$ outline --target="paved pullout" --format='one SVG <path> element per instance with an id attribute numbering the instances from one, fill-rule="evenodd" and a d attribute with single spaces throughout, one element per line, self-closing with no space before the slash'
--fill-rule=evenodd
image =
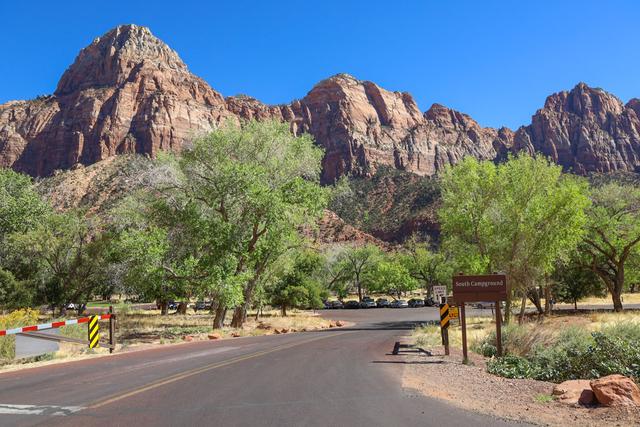
<path id="1" fill-rule="evenodd" d="M 406 334 L 416 321 L 436 319 L 436 309 L 408 309 L 402 310 L 364 310 L 357 314 L 337 311 L 325 315 L 339 317 L 357 317 L 358 323 L 355 327 L 326 331 L 191 343 L 0 374 L 0 426 L 56 425 L 75 426 L 111 425 L 132 426 L 214 425 L 229 426 L 409 426 L 418 425 L 481 426 L 512 425 L 507 422 L 461 410 L 402 387 L 403 356 L 388 355 L 397 337 Z"/>

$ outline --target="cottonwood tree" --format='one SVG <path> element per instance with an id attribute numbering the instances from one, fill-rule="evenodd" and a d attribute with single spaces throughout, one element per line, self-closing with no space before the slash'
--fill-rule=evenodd
<path id="1" fill-rule="evenodd" d="M 267 293 L 270 297 L 272 304 L 280 307 L 283 316 L 287 316 L 287 308 L 309 308 L 316 309 L 322 307 L 322 302 L 328 295 L 328 291 L 322 286 L 321 279 L 321 272 L 324 261 L 321 255 L 311 251 L 305 251 L 296 256 L 292 266 L 285 271 L 278 280 L 275 281 L 272 286 L 267 288 Z"/>
<path id="2" fill-rule="evenodd" d="M 363 246 L 347 247 L 338 257 L 338 261 L 341 265 L 343 277 L 347 280 L 351 281 L 358 294 L 359 301 L 362 301 L 363 293 L 363 275 L 369 270 L 373 268 L 379 261 L 382 255 L 382 251 L 376 246 L 372 244 L 367 244 Z"/>
<path id="3" fill-rule="evenodd" d="M 64 312 L 69 302 L 79 303 L 84 302 L 91 297 L 94 289 L 103 281 L 106 262 L 105 254 L 108 243 L 107 237 L 99 232 L 99 228 L 95 222 L 84 217 L 81 212 L 50 214 L 26 232 L 9 235 L 8 244 L 17 264 L 29 264 L 32 271 L 30 279 L 32 286 L 41 288 L 47 302 Z"/>
<path id="4" fill-rule="evenodd" d="M 417 289 L 419 285 L 419 281 L 412 277 L 408 269 L 399 261 L 391 257 L 387 257 L 387 259 L 381 260 L 365 272 L 363 278 L 364 282 L 368 284 L 369 290 L 377 292 L 386 293 L 393 295 L 397 298 L 400 298 L 402 294 Z"/>
<path id="5" fill-rule="evenodd" d="M 513 296 L 520 296 L 522 300 L 520 315 L 522 320 L 527 298 L 546 274 L 551 272 L 557 259 L 562 258 L 576 247 L 582 236 L 586 219 L 585 210 L 589 205 L 586 182 L 568 175 L 563 175 L 560 167 L 543 158 L 522 155 L 499 165 L 489 162 L 482 162 L 470 157 L 455 166 L 447 168 L 442 177 L 443 203 L 439 213 L 445 245 L 454 253 L 458 264 L 469 266 L 468 273 L 489 273 L 500 270 L 507 274 L 511 289 L 506 302 L 506 320 L 508 323 Z"/>
<path id="6" fill-rule="evenodd" d="M 421 242 L 411 239 L 406 245 L 404 250 L 399 256 L 399 260 L 407 269 L 412 277 L 422 283 L 424 288 L 431 296 L 434 285 L 449 285 L 453 271 L 452 265 L 443 251 L 437 251 L 431 248 L 427 242 Z"/>
<path id="7" fill-rule="evenodd" d="M 589 256 L 589 266 L 592 270 L 604 283 L 611 295 L 615 311 L 619 312 L 623 310 L 622 300 L 621 296 L 625 285 L 626 278 L 625 271 L 640 243 L 640 188 L 630 184 L 621 184 L 613 182 L 593 189 L 591 198 L 593 203 L 589 211 L 588 233 L 584 239 L 584 243 L 581 247 Z"/>
<path id="8" fill-rule="evenodd" d="M 237 304 L 218 294 L 215 327 L 221 326 L 227 309 L 236 305 L 231 326 L 241 327 L 246 319 L 247 311 L 262 276 L 280 256 L 300 244 L 299 230 L 302 226 L 315 223 L 327 202 L 327 193 L 319 184 L 322 152 L 308 135 L 296 136 L 291 133 L 287 125 L 275 122 L 246 122 L 241 126 L 227 125 L 195 140 L 175 161 L 166 161 L 150 178 L 152 188 L 163 206 L 161 217 L 183 219 L 188 216 L 187 223 L 198 224 L 200 243 L 193 245 L 193 257 L 198 260 L 201 272 L 210 271 L 223 259 L 224 273 L 218 280 L 224 283 L 242 283 L 241 302 Z M 165 221 L 163 227 L 173 227 Z"/>

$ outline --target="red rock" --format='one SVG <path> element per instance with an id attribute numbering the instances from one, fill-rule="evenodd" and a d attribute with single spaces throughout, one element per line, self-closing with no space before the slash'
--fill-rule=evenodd
<path id="1" fill-rule="evenodd" d="M 553 390 L 553 394 L 560 403 L 575 405 L 577 404 L 590 405 L 597 403 L 595 396 L 591 388 L 589 380 L 570 380 L 556 385 Z"/>
<path id="2" fill-rule="evenodd" d="M 237 332 L 232 332 L 231 335 L 232 337 L 236 338 L 241 336 L 241 334 Z"/>
<path id="3" fill-rule="evenodd" d="M 337 320 L 335 324 L 337 327 L 341 327 L 345 325 L 344 324 L 342 321 L 338 320 L 338 322 Z"/>
<path id="4" fill-rule="evenodd" d="M 285 334 L 289 332 L 289 329 L 287 328 L 282 328 L 281 331 L 281 333 Z"/>
<path id="5" fill-rule="evenodd" d="M 208 339 L 211 340 L 216 340 L 221 338 L 221 335 L 218 333 L 210 333 L 212 334 L 208 334 Z"/>
<path id="6" fill-rule="evenodd" d="M 640 406 L 640 389 L 631 378 L 616 374 L 604 377 L 591 381 L 590 385 L 598 402 L 605 406 Z"/>
<path id="7" fill-rule="evenodd" d="M 274 329 L 274 333 L 277 334 L 281 334 L 280 330 L 276 329 Z"/>
<path id="8" fill-rule="evenodd" d="M 49 175 L 60 169 L 69 169 L 79 164 L 88 165 L 121 153 L 142 153 L 154 156 L 161 150 L 178 151 L 195 134 L 206 131 L 229 120 L 236 123 L 246 119 L 287 121 L 294 133 L 308 132 L 325 149 L 321 181 L 329 183 L 346 174 L 370 177 L 381 164 L 421 175 L 431 175 L 469 155 L 482 159 L 502 159 L 511 151 L 541 152 L 578 173 L 635 170 L 640 166 L 640 100 L 633 99 L 624 105 L 613 95 L 580 83 L 572 90 L 551 95 L 532 119 L 532 123 L 517 130 L 484 128 L 467 115 L 435 103 L 423 114 L 410 94 L 385 90 L 371 82 L 361 81 L 347 74 L 339 74 L 317 83 L 303 98 L 288 105 L 270 106 L 246 96 L 224 98 L 201 79 L 191 73 L 176 53 L 144 27 L 124 24 L 108 32 L 83 49 L 61 78 L 53 95 L 27 101 L 13 101 L 0 105 L 0 165 L 38 176 Z"/>
<path id="9" fill-rule="evenodd" d="M 183 340 L 187 342 L 190 342 L 194 340 L 194 337 L 189 335 L 183 337 Z"/>

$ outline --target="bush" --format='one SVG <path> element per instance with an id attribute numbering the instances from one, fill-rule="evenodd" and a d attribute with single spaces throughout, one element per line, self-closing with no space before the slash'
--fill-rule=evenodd
<path id="1" fill-rule="evenodd" d="M 573 379 L 593 379 L 612 374 L 619 374 L 631 377 L 638 381 L 640 380 L 640 342 L 635 338 L 639 332 L 637 326 L 625 328 L 605 328 L 598 332 L 589 333 L 579 328 L 569 328 L 561 332 L 554 343 L 546 347 L 538 347 L 533 351 L 520 356 L 510 355 L 497 359 L 491 360 L 488 364 L 488 371 L 497 375 L 512 378 L 530 378 L 555 382 L 560 382 Z M 491 344 L 485 341 L 484 346 L 489 351 Z"/>
<path id="2" fill-rule="evenodd" d="M 487 369 L 490 373 L 504 377 L 511 378 L 516 378 L 520 379 L 525 378 L 530 378 L 534 376 L 535 368 L 528 360 L 522 357 L 509 355 L 497 359 L 493 359 L 488 362 Z"/>
<path id="3" fill-rule="evenodd" d="M 23 310 L 18 310 L 8 314 L 9 315 L 0 315 L 0 330 L 1 330 L 31 325 L 37 323 L 38 317 L 38 313 L 36 310 L 27 309 Z M 0 338 L 0 364 L 8 363 L 10 361 L 15 357 L 15 336 L 5 336 Z"/>

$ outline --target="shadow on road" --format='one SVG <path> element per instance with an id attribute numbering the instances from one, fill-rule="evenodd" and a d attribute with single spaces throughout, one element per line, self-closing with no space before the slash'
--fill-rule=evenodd
<path id="1" fill-rule="evenodd" d="M 441 364 L 445 362 L 441 360 L 426 361 L 428 360 L 421 361 L 417 361 L 397 360 L 389 361 L 385 360 L 381 360 L 379 361 L 371 361 L 371 363 L 378 364 Z"/>
<path id="2" fill-rule="evenodd" d="M 358 325 L 347 327 L 335 328 L 319 330 L 313 332 L 333 332 L 337 330 L 348 331 L 358 331 L 381 330 L 413 330 L 418 327 L 426 326 L 435 323 L 432 321 L 398 321 L 394 322 L 382 322 Z"/>

